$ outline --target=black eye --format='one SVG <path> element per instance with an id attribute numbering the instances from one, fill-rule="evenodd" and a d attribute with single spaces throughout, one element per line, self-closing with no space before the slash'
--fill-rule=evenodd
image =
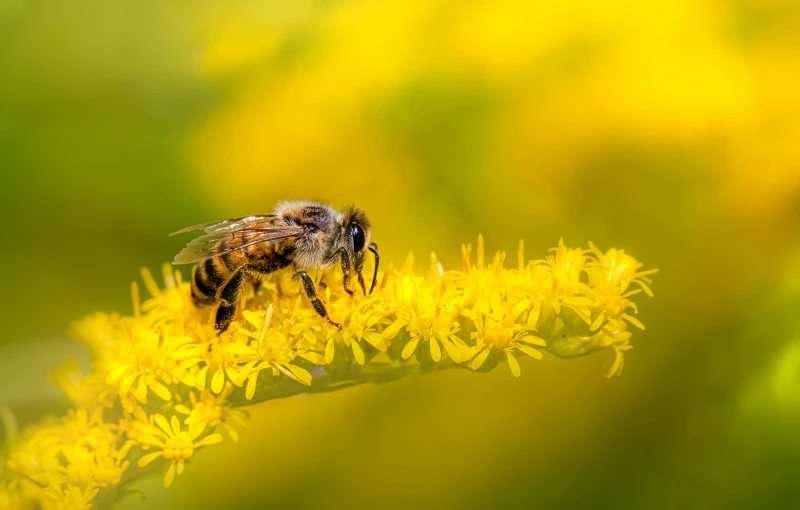
<path id="1" fill-rule="evenodd" d="M 350 234 L 353 240 L 353 247 L 356 252 L 359 252 L 363 250 L 365 245 L 365 235 L 363 229 L 359 225 L 355 224 L 351 224 L 349 228 L 350 230 Z"/>

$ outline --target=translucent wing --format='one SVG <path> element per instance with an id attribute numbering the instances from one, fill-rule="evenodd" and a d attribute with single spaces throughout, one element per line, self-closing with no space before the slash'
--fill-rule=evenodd
<path id="1" fill-rule="evenodd" d="M 170 234 L 172 236 L 197 230 L 203 230 L 208 234 L 220 232 L 231 232 L 245 228 L 271 226 L 276 217 L 273 215 L 255 215 L 251 216 L 229 219 L 217 222 L 202 224 L 184 228 Z"/>
<path id="2" fill-rule="evenodd" d="M 176 234 L 201 229 L 205 230 L 206 234 L 192 240 L 173 260 L 173 264 L 190 264 L 245 248 L 255 244 L 304 235 L 304 228 L 296 226 L 274 225 L 275 216 L 252 216 L 192 227 L 176 232 Z"/>

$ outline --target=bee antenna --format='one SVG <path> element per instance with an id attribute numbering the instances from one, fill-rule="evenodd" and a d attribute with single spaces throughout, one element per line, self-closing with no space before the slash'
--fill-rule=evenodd
<path id="1" fill-rule="evenodd" d="M 370 295 L 374 289 L 376 282 L 378 272 L 379 264 L 380 257 L 378 251 L 378 245 L 374 242 L 370 244 L 368 249 L 374 254 L 375 258 L 375 264 L 373 278 L 371 286 L 369 292 Z"/>

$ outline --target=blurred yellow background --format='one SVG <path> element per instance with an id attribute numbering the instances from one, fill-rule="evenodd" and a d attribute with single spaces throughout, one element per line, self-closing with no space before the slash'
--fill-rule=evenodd
<path id="1" fill-rule="evenodd" d="M 119 508 L 533 508 L 787 508 L 800 505 L 800 101 L 800 3 L 790 0 L 607 2 L 392 0 L 173 2 L 106 0 L 32 2 L 0 0 L 0 150 L 4 178 L 0 193 L 3 228 L 0 360 L 0 403 L 10 404 L 23 423 L 37 419 L 60 394 L 46 383 L 47 372 L 72 355 L 87 363 L 87 354 L 63 333 L 70 321 L 96 310 L 130 312 L 129 285 L 143 265 L 156 269 L 186 243 L 165 234 L 190 224 L 270 211 L 278 200 L 312 198 L 366 209 L 385 260 L 398 263 L 412 250 L 423 260 L 433 250 L 447 268 L 460 264 L 459 244 L 485 234 L 488 249 L 514 250 L 520 237 L 538 258 L 563 235 L 568 246 L 620 247 L 661 272 L 639 316 L 648 329 L 635 335 L 622 378 L 602 378 L 612 359 L 604 354 L 573 360 L 524 360 L 521 380 L 500 369 L 485 375 L 450 373 L 258 405 L 239 444 L 202 451 L 169 491 L 158 476 L 139 485 L 148 500 L 128 499 Z"/>

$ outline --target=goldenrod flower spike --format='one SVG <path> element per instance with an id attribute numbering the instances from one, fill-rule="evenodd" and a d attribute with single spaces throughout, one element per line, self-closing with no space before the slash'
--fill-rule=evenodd
<path id="1" fill-rule="evenodd" d="M 131 287 L 133 315 L 98 313 L 74 323 L 70 333 L 91 348 L 93 372 L 85 374 L 73 360 L 53 372 L 50 380 L 64 391 L 75 407 L 63 417 L 27 427 L 12 445 L 0 489 L 2 507 L 83 509 L 111 504 L 130 481 L 157 470 L 164 473 L 164 486 L 170 486 L 199 449 L 222 442 L 221 429 L 237 441 L 236 426 L 244 425 L 247 413 L 239 407 L 290 395 L 332 391 L 364 383 L 382 383 L 411 375 L 449 369 L 487 372 L 505 361 L 515 377 L 523 372 L 519 357 L 541 360 L 543 350 L 567 359 L 607 348 L 616 354 L 607 376 L 621 373 L 624 352 L 631 350 L 629 325 L 643 329 L 633 297 L 652 294 L 650 277 L 656 270 L 642 271 L 640 262 L 621 250 L 569 249 L 561 240 L 544 260 L 526 260 L 522 241 L 516 252 L 516 267 L 507 268 L 505 251 L 486 257 L 483 238 L 479 236 L 474 255 L 471 245 L 462 245 L 462 268 L 446 270 L 432 253 L 426 272 L 415 274 L 412 255 L 398 268 L 380 273 L 375 291 L 369 296 L 344 294 L 341 274 L 327 275 L 324 298 L 332 320 L 343 325 L 341 331 L 320 318 L 304 297 L 267 281 L 258 292 L 244 296 L 240 315 L 223 334 L 217 335 L 207 311 L 193 307 L 188 284 L 168 265 L 164 266 L 161 287 L 148 270 L 141 271 L 144 285 L 151 297 L 143 302 L 136 282 Z M 12 419 L 7 412 L 1 416 L 6 423 Z"/>

